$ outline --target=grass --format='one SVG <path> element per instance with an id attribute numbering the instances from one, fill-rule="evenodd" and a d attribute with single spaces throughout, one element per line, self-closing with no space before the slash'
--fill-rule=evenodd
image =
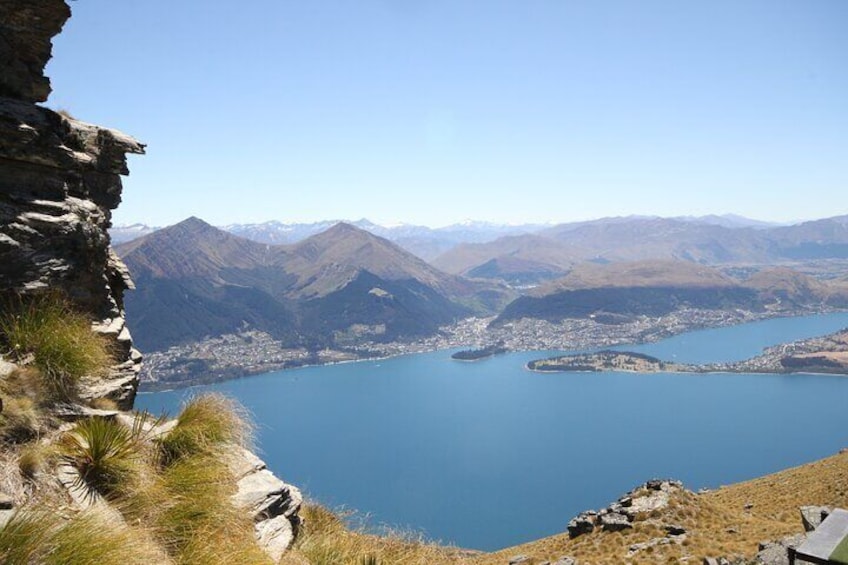
<path id="1" fill-rule="evenodd" d="M 233 443 L 245 444 L 250 438 L 250 426 L 244 417 L 244 410 L 231 400 L 219 395 L 207 395 L 195 398 L 188 402 L 177 419 L 177 425 L 165 437 L 147 443 L 147 451 L 139 464 L 121 479 L 123 487 L 115 504 L 130 523 L 148 524 L 156 541 L 176 563 L 183 565 L 204 565 L 208 563 L 225 563 L 237 565 L 269 564 L 268 558 L 256 543 L 252 519 L 245 511 L 234 506 L 229 498 L 235 493 L 235 479 L 227 463 L 227 454 Z"/>
<path id="2" fill-rule="evenodd" d="M 22 443 L 36 438 L 43 430 L 50 419 L 41 408 L 40 402 L 44 400 L 44 388 L 40 373 L 37 369 L 29 368 L 20 368 L 14 370 L 4 378 L 0 380 L 0 396 L 3 402 L 3 408 L 0 414 L 0 440 L 7 443 Z"/>
<path id="3" fill-rule="evenodd" d="M 109 499 L 113 499 L 120 495 L 122 489 L 126 488 L 136 462 L 141 452 L 141 444 L 140 425 L 130 428 L 113 418 L 92 417 L 79 422 L 72 431 L 63 435 L 59 443 L 59 450 L 61 459 L 79 471 L 80 485 Z"/>
<path id="4" fill-rule="evenodd" d="M 468 562 L 474 565 L 503 565 L 510 557 L 520 554 L 528 555 L 538 563 L 569 555 L 584 563 L 599 565 L 624 563 L 643 564 L 689 562 L 700 562 L 705 557 L 737 557 L 752 561 L 760 541 L 777 539 L 803 531 L 798 508 L 804 505 L 821 505 L 843 507 L 848 506 L 848 453 L 842 453 L 825 459 L 749 481 L 728 486 L 701 495 L 685 492 L 674 495 L 667 507 L 634 525 L 633 530 L 619 533 L 594 532 L 571 540 L 565 533 L 477 557 Z M 628 550 L 632 544 L 666 536 L 660 524 L 680 524 L 687 530 L 687 539 L 684 543 L 656 546 L 650 553 L 646 551 L 630 555 Z"/>
<path id="5" fill-rule="evenodd" d="M 318 504 L 308 504 L 302 508 L 300 514 L 304 521 L 293 549 L 281 561 L 281 565 L 293 565 L 301 563 L 309 563 L 313 565 L 377 565 L 384 564 L 433 565 L 443 563 L 456 563 L 460 559 L 456 549 L 427 542 L 420 536 L 406 532 L 393 531 L 379 536 L 366 533 L 362 530 L 352 529 L 347 526 L 343 517 Z"/>
<path id="6" fill-rule="evenodd" d="M 184 407 L 178 418 L 178 424 L 170 433 L 159 441 L 164 466 L 183 458 L 216 452 L 222 444 L 233 444 L 248 447 L 252 441 L 252 427 L 244 409 L 235 401 L 223 395 L 217 394 L 208 394 L 191 399 Z"/>
<path id="7" fill-rule="evenodd" d="M 21 475 L 27 479 L 32 480 L 36 478 L 38 474 L 48 468 L 51 462 L 58 458 L 59 452 L 53 444 L 35 443 L 29 443 L 20 450 L 18 457 L 18 467 Z"/>
<path id="8" fill-rule="evenodd" d="M 52 292 L 9 300 L 0 315 L 0 334 L 7 349 L 7 354 L 20 362 L 31 355 L 33 365 L 38 368 L 46 386 L 53 395 L 62 398 L 73 397 L 76 384 L 82 376 L 105 375 L 114 361 L 107 340 L 92 331 L 90 320 L 74 308 L 68 300 L 58 293 Z"/>
<path id="9" fill-rule="evenodd" d="M 62 513 L 46 511 L 46 505 L 32 503 L 0 529 L 0 563 L 12 565 L 99 565 L 147 563 L 185 565 L 229 564 L 238 565 L 270 565 L 270 560 L 256 542 L 253 519 L 245 509 L 235 507 L 231 497 L 236 493 L 236 478 L 230 468 L 233 445 L 250 446 L 252 428 L 239 404 L 221 395 L 205 395 L 194 398 L 185 405 L 173 429 L 164 436 L 154 438 L 160 431 L 161 420 L 153 421 L 147 413 L 137 414 L 131 426 L 118 417 L 90 417 L 77 422 L 69 431 L 60 434 L 54 429 L 42 440 L 15 447 L 3 466 L 17 477 L 19 492 L 42 493 L 51 476 L 40 473 L 60 460 L 78 470 L 80 484 L 100 495 L 121 515 L 104 520 L 103 505 L 94 505 L 98 510 L 69 517 L 65 492 L 54 492 L 51 505 L 62 508 Z M 40 378 L 40 370 L 29 369 L 0 379 L 0 394 L 5 401 L 0 428 L 10 434 L 12 417 L 21 418 L 37 405 L 31 399 L 47 386 Z M 35 429 L 35 419 L 21 427 Z"/>
<path id="10" fill-rule="evenodd" d="M 65 520 L 50 511 L 26 509 L 18 512 L 0 531 L 0 561 L 6 565 L 127 565 L 168 564 L 168 559 L 152 541 L 145 531 L 139 528 L 131 528 L 122 523 L 108 520 L 96 513 L 82 513 Z"/>

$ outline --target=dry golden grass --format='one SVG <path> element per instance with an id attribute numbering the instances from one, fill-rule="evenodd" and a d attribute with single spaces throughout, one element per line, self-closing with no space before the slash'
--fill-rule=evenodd
<path id="1" fill-rule="evenodd" d="M 386 535 L 376 536 L 352 529 L 345 525 L 344 520 L 335 513 L 317 504 L 306 504 L 301 511 L 301 515 L 305 520 L 293 549 L 281 560 L 281 565 L 363 565 L 367 563 L 389 564 L 434 565 L 444 563 L 454 563 L 460 561 L 461 551 L 453 548 L 430 543 L 415 535 L 402 532 L 390 532 Z"/>
<path id="2" fill-rule="evenodd" d="M 599 565 L 627 563 L 637 564 L 675 563 L 685 559 L 696 564 L 705 557 L 734 556 L 753 558 L 759 541 L 776 539 L 803 531 L 798 508 L 805 505 L 825 505 L 845 507 L 848 503 L 848 453 L 842 453 L 822 460 L 749 481 L 728 486 L 700 495 L 684 492 L 675 495 L 668 506 L 652 518 L 637 522 L 633 530 L 613 533 L 595 532 L 571 540 L 566 533 L 480 556 L 467 562 L 477 565 L 504 565 L 512 555 L 525 554 L 539 562 L 569 555 L 578 558 L 581 564 Z M 679 524 L 688 531 L 684 543 L 659 546 L 634 553 L 628 551 L 631 545 L 666 536 L 660 524 Z"/>
<path id="3" fill-rule="evenodd" d="M 147 565 L 152 564 L 169 565 L 171 562 L 142 527 L 129 527 L 121 522 L 107 519 L 97 513 L 88 512 L 65 517 L 37 505 L 33 508 L 25 508 L 18 512 L 6 526 L 0 529 L 0 562 L 9 565 Z"/>

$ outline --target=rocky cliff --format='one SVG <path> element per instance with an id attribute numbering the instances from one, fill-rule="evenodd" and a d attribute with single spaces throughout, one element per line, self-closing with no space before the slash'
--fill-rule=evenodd
<path id="1" fill-rule="evenodd" d="M 123 316 L 123 292 L 133 286 L 126 269 L 111 249 L 107 230 L 111 224 L 111 212 L 121 202 L 121 175 L 128 174 L 126 154 L 144 152 L 144 145 L 119 132 L 78 121 L 35 104 L 45 101 L 51 89 L 42 71 L 51 54 L 51 38 L 60 31 L 71 11 L 63 0 L 46 0 L 36 3 L 4 0 L 0 2 L 0 190 L 0 294 L 29 294 L 44 289 L 60 289 L 83 311 L 90 315 L 98 332 L 110 338 L 115 344 L 116 364 L 109 378 L 89 381 L 80 394 L 87 398 L 109 397 L 124 409 L 131 407 L 137 386 L 141 357 L 134 347 Z"/>
<path id="2" fill-rule="evenodd" d="M 0 358 L 0 378 L 7 406 L 0 397 L 0 424 L 5 434 L 0 441 L 0 537 L 10 524 L 34 523 L 44 517 L 38 512 L 45 502 L 31 494 L 45 489 L 54 495 L 50 502 L 60 508 L 46 538 L 36 540 L 31 551 L 46 555 L 61 549 L 63 533 L 106 517 L 106 523 L 93 529 L 91 534 L 116 531 L 109 543 L 144 529 L 157 513 L 131 519 L 124 508 L 109 507 L 115 495 L 94 480 L 84 461 L 94 461 L 93 421 L 114 437 L 124 437 L 133 447 L 120 456 L 133 463 L 134 474 L 159 477 L 150 484 L 166 484 L 166 473 L 177 473 L 164 462 L 162 438 L 193 425 L 187 415 L 163 424 L 155 441 L 141 442 L 148 434 L 125 411 L 133 408 L 141 362 L 124 318 L 124 291 L 134 287 L 126 267 L 110 247 L 111 213 L 121 201 L 121 176 L 128 174 L 127 155 L 144 153 L 144 145 L 123 133 L 82 122 L 36 104 L 46 100 L 51 86 L 42 72 L 51 55 L 51 41 L 71 15 L 65 0 L 0 0 L 0 309 L 40 293 L 58 294 L 81 314 L 84 334 L 89 319 L 93 330 L 106 338 L 114 364 L 106 375 L 84 377 L 72 395 L 57 402 L 37 392 L 30 359 L 14 357 L 16 364 Z M 177 523 L 181 529 L 229 528 L 227 517 L 237 508 L 248 525 L 250 545 L 276 561 L 292 542 L 299 524 L 300 491 L 276 478 L 260 460 L 234 442 L 235 455 L 226 458 L 229 470 L 223 469 L 208 440 L 201 433 L 200 449 L 191 457 L 182 453 L 170 463 L 207 493 L 221 483 L 220 493 L 231 493 L 231 505 L 217 493 L 204 502 L 217 505 L 201 511 L 191 506 L 197 496 L 182 494 L 183 483 L 157 493 L 156 505 L 178 513 L 181 504 L 191 510 Z M 160 528 L 165 541 L 146 546 L 154 557 L 144 562 L 170 563 L 174 549 L 166 534 L 173 528 Z M 68 561 L 54 556 L 50 562 L 91 562 L 79 557 L 84 549 L 71 546 Z M 144 480 L 124 484 L 123 500 Z M 212 523 L 188 524 L 205 511 Z M 220 551 L 233 551 L 223 530 Z M 9 548 L 0 549 L 0 561 L 7 562 Z M 86 453 L 74 460 L 73 444 Z M 218 439 L 217 450 L 226 449 L 230 442 Z M 117 548 L 117 557 L 130 548 Z M 85 487 L 84 497 L 76 492 Z"/>

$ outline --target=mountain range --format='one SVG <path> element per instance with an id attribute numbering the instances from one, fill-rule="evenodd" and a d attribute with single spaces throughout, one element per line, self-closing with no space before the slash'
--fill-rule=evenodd
<path id="1" fill-rule="evenodd" d="M 420 225 L 400 224 L 385 226 L 363 219 L 355 221 L 331 220 L 308 223 L 286 223 L 278 221 L 241 224 L 237 223 L 219 226 L 222 230 L 260 243 L 277 244 L 292 244 L 322 232 L 338 223 L 346 223 L 390 240 L 416 255 L 429 261 L 463 243 L 486 243 L 499 238 L 539 232 L 554 226 L 551 224 L 504 224 L 469 220 L 443 227 L 435 228 Z M 758 228 L 773 227 L 774 224 L 731 214 L 719 215 L 677 217 L 678 221 L 696 224 L 717 225 L 729 228 L 748 227 Z M 137 224 L 113 226 L 109 231 L 114 244 L 125 243 L 163 228 Z M 567 226 L 577 226 L 610 220 L 603 219 L 593 221 L 561 224 Z M 647 216 L 630 216 L 614 220 L 628 221 L 652 218 Z"/>
<path id="2" fill-rule="evenodd" d="M 394 341 L 433 335 L 441 326 L 470 315 L 495 316 L 495 326 L 524 317 L 556 321 L 571 317 L 590 317 L 613 324 L 640 315 L 658 316 L 684 307 L 785 312 L 807 308 L 848 307 L 848 215 L 787 226 L 747 225 L 729 228 L 717 221 L 647 217 L 613 218 L 554 226 L 531 233 L 511 234 L 483 243 L 462 243 L 428 263 L 397 243 L 373 233 L 378 228 L 369 223 L 367 229 L 340 222 L 291 244 L 262 243 L 213 226 L 195 217 L 116 246 L 140 288 L 126 297 L 126 310 L 134 318 L 134 335 L 143 349 L 154 351 L 248 328 L 265 331 L 286 345 L 311 349 L 352 346 L 365 341 Z M 461 237 L 491 237 L 496 229 L 472 224 Z M 404 237 L 412 237 L 417 227 L 408 227 Z"/>
<path id="3" fill-rule="evenodd" d="M 436 267 L 454 274 L 506 281 L 512 284 L 531 284 L 564 276 L 574 265 L 584 262 L 603 263 L 660 259 L 679 260 L 710 265 L 766 265 L 827 259 L 848 259 L 848 216 L 840 216 L 788 226 L 727 227 L 716 223 L 696 222 L 678 218 L 637 217 L 604 219 L 591 222 L 563 224 L 518 237 L 502 237 L 490 242 L 461 244 L 431 261 Z"/>
<path id="4" fill-rule="evenodd" d="M 472 281 L 442 272 L 389 241 L 344 222 L 292 245 L 269 245 L 239 237 L 192 217 L 182 222 L 118 246 L 116 250 L 130 268 L 139 290 L 129 295 L 125 303 L 128 314 L 133 316 L 136 341 L 147 350 L 156 350 L 208 336 L 234 332 L 245 327 L 262 330 L 293 346 L 319 347 L 365 337 L 379 341 L 433 334 L 439 326 L 463 316 L 496 312 L 513 295 L 502 285 Z"/>

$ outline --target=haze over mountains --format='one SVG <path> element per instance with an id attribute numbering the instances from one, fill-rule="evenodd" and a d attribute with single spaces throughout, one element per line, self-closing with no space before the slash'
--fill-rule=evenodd
<path id="1" fill-rule="evenodd" d="M 641 315 L 657 316 L 682 308 L 766 310 L 848 307 L 845 265 L 848 258 L 848 215 L 787 226 L 770 226 L 734 217 L 680 218 L 634 217 L 605 219 L 538 228 L 529 226 L 464 225 L 436 230 L 411 226 L 383 228 L 362 220 L 365 229 L 344 222 L 288 226 L 276 223 L 216 228 L 194 217 L 117 246 L 141 289 L 127 296 L 126 308 L 136 321 L 134 331 L 141 346 L 150 351 L 245 329 L 258 329 L 295 348 L 343 347 L 367 341 L 405 340 L 433 334 L 441 326 L 471 315 L 496 316 L 495 325 L 526 317 L 554 321 L 572 317 L 591 317 L 605 323 L 617 323 Z M 453 245 L 429 263 L 401 245 L 415 239 L 417 246 Z M 294 243 L 275 244 L 284 239 L 302 238 Z M 395 238 L 395 242 L 375 234 L 376 230 Z M 233 234 L 245 233 L 264 242 Z"/>
<path id="2" fill-rule="evenodd" d="M 385 226 L 374 223 L 365 218 L 356 221 L 332 220 L 308 223 L 286 223 L 278 221 L 244 224 L 230 224 L 218 227 L 224 231 L 262 243 L 275 244 L 292 244 L 324 231 L 338 223 L 346 223 L 387 239 L 426 260 L 430 260 L 462 243 L 486 243 L 502 237 L 534 233 L 553 227 L 553 224 L 503 224 L 470 220 L 439 228 L 408 224 Z M 694 217 L 690 216 L 677 218 L 681 221 L 717 225 L 730 228 L 741 227 L 768 227 L 774 224 L 731 214 Z M 114 244 L 121 244 L 154 232 L 161 228 L 138 223 L 130 225 L 119 225 L 109 229 Z M 606 221 L 602 220 L 564 224 L 575 226 Z M 630 216 L 619 220 L 638 220 L 648 217 Z"/>

